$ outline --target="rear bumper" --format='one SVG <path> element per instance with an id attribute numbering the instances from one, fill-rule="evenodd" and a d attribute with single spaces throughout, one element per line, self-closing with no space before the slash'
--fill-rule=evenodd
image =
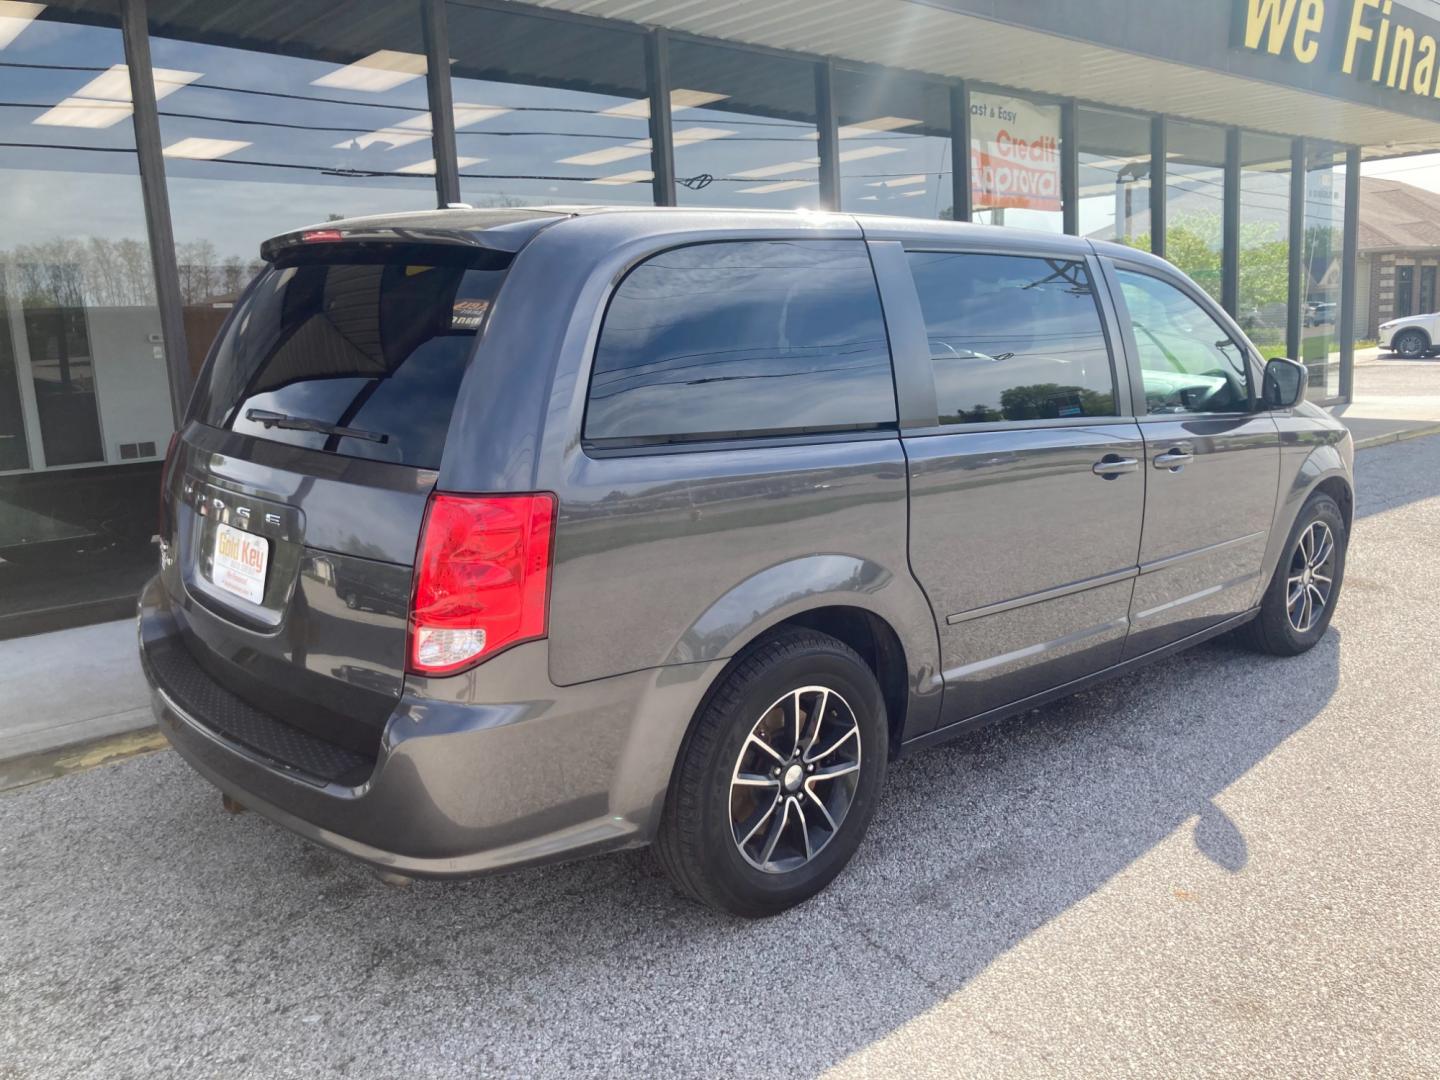
<path id="1" fill-rule="evenodd" d="M 544 641 L 514 648 L 471 672 L 445 679 L 410 679 L 386 727 L 373 769 L 327 769 L 323 747 L 309 746 L 283 756 L 256 749 L 291 746 L 289 742 L 236 737 L 239 727 L 213 721 L 192 703 L 203 700 L 212 711 L 224 688 L 211 684 L 212 695 L 198 696 L 191 680 L 209 678 L 202 673 L 176 680 L 183 659 L 167 652 L 186 648 L 157 579 L 142 594 L 139 613 L 140 651 L 159 727 L 188 763 L 227 795 L 308 839 L 388 870 L 429 878 L 459 876 L 565 859 L 646 843 L 655 833 L 671 771 L 689 718 L 720 665 L 696 664 L 639 672 L 569 687 L 551 685 L 547 672 L 548 652 Z"/>

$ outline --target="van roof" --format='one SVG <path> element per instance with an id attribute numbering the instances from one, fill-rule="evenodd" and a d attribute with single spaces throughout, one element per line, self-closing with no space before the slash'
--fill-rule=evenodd
<path id="1" fill-rule="evenodd" d="M 851 227 L 858 226 L 867 236 L 916 234 L 965 236 L 991 244 L 1000 236 L 1039 240 L 1073 249 L 1077 255 L 1092 251 L 1145 263 L 1164 263 L 1150 253 L 1117 243 L 1002 226 L 885 215 L 806 210 L 594 205 L 590 204 L 565 204 L 528 207 L 474 208 L 466 206 L 344 218 L 295 229 L 268 239 L 261 247 L 262 256 L 269 260 L 285 248 L 303 243 L 318 233 L 342 234 L 346 241 L 398 241 L 445 242 L 515 253 L 541 231 L 567 219 L 596 215 L 634 215 L 637 227 L 654 228 L 655 215 L 683 215 L 707 217 L 740 216 L 753 223 L 756 218 L 772 219 L 777 226 L 813 227 L 818 217 L 842 221 Z M 637 219 L 648 218 L 644 227 Z"/>

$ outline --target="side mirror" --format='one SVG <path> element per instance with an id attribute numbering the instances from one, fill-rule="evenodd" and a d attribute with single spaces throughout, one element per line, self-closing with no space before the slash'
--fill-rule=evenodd
<path id="1" fill-rule="evenodd" d="M 1308 383 L 1308 370 L 1304 364 L 1285 358 L 1274 358 L 1267 362 L 1264 371 L 1262 397 L 1267 408 L 1290 408 L 1303 400 Z"/>

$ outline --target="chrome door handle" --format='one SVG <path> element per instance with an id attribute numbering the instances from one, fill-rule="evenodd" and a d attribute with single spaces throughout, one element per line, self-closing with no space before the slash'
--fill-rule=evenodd
<path id="1" fill-rule="evenodd" d="M 1138 460 L 1129 458 L 1123 458 L 1117 455 L 1112 454 L 1106 456 L 1092 465 L 1092 472 L 1096 475 L 1108 480 L 1113 479 L 1122 474 L 1135 472 L 1139 466 Z"/>
<path id="2" fill-rule="evenodd" d="M 1173 448 L 1153 458 L 1153 464 L 1155 468 L 1169 470 L 1174 473 L 1193 461 L 1193 456 L 1189 451 L 1179 448 Z"/>

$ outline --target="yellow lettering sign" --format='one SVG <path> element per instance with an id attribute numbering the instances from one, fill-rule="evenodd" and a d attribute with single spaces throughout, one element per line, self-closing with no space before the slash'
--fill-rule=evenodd
<path id="1" fill-rule="evenodd" d="M 1426 34 L 1421 37 L 1419 44 L 1419 59 L 1415 65 L 1412 87 L 1414 93 L 1427 96 L 1431 93 L 1436 57 L 1436 41 L 1433 36 Z"/>
<path id="2" fill-rule="evenodd" d="M 1342 71 L 1346 74 L 1353 74 L 1356 50 L 1359 43 L 1372 41 L 1374 34 L 1373 30 L 1362 21 L 1367 8 L 1379 8 L 1381 0 L 1353 0 L 1350 20 L 1342 66 Z"/>
<path id="3" fill-rule="evenodd" d="M 1290 24 L 1295 12 L 1297 0 L 1248 0 L 1244 40 L 1247 48 L 1258 50 L 1263 38 L 1265 49 L 1273 55 L 1279 55 L 1289 32 Z"/>
<path id="4" fill-rule="evenodd" d="M 1300 62 L 1310 64 L 1318 54 L 1319 46 L 1318 36 L 1324 21 L 1324 0 L 1304 0 L 1296 26 L 1293 45 L 1294 55 Z"/>
<path id="5" fill-rule="evenodd" d="M 1348 19 L 1331 33 L 1326 25 L 1327 0 L 1235 0 L 1232 45 L 1310 65 L 1319 59 L 1324 41 L 1329 64 L 1336 64 L 1341 74 L 1355 76 L 1394 91 L 1440 99 L 1440 32 L 1435 31 L 1437 21 L 1402 3 L 1397 9 L 1394 0 L 1344 0 L 1330 5 L 1330 11 L 1348 10 Z M 1343 50 L 1339 48 L 1342 25 L 1344 30 Z M 1416 15 L 1423 20 L 1418 26 L 1412 20 Z M 1337 24 L 1345 16 L 1337 14 Z"/>
<path id="6" fill-rule="evenodd" d="M 1415 33 L 1410 27 L 1397 26 L 1395 30 L 1386 85 L 1403 91 L 1408 88 L 1410 69 L 1412 63 L 1415 43 Z"/>

